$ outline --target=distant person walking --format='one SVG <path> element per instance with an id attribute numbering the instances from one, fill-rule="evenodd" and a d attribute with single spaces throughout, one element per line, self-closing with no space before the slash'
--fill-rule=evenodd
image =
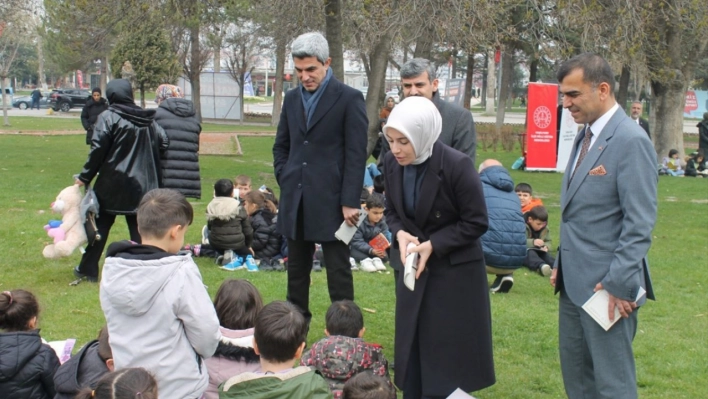
<path id="1" fill-rule="evenodd" d="M 94 127 L 99 115 L 104 111 L 108 109 L 108 102 L 101 95 L 101 88 L 95 87 L 92 91 L 91 97 L 87 101 L 82 111 L 81 118 L 82 125 L 86 131 L 86 144 L 90 145 Z"/>
<path id="2" fill-rule="evenodd" d="M 40 105 L 40 100 L 43 96 L 40 90 L 37 88 L 31 92 L 31 105 L 30 109 L 34 109 L 36 105 L 37 110 L 41 109 L 40 108 L 39 103 Z"/>
<path id="3" fill-rule="evenodd" d="M 155 114 L 155 120 L 165 131 L 169 140 L 168 149 L 162 155 L 162 187 L 175 189 L 187 197 L 201 199 L 201 185 L 199 161 L 199 138 L 201 130 L 201 126 L 197 117 L 193 102 L 185 98 L 181 88 L 173 85 L 163 84 L 158 87 L 156 94 L 155 102 L 159 105 Z"/>

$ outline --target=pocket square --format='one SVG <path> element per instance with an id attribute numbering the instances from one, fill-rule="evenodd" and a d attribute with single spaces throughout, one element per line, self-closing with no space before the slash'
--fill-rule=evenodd
<path id="1" fill-rule="evenodd" d="M 607 173 L 603 165 L 601 165 L 593 169 L 589 172 L 589 175 L 606 175 Z"/>

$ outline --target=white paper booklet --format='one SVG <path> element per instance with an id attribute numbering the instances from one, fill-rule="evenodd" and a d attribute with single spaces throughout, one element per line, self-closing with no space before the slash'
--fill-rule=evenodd
<path id="1" fill-rule="evenodd" d="M 339 229 L 335 233 L 335 237 L 341 241 L 348 245 L 356 232 L 359 226 L 368 215 L 366 211 L 360 208 L 359 213 L 359 218 L 357 224 L 353 226 L 348 225 L 345 220 L 341 225 Z"/>
<path id="2" fill-rule="evenodd" d="M 66 339 L 68 340 L 56 341 L 51 341 L 46 343 L 55 351 L 62 365 L 64 363 L 71 358 L 72 351 L 75 345 L 76 341 L 75 339 Z"/>
<path id="3" fill-rule="evenodd" d="M 419 258 L 418 252 L 408 253 L 408 250 L 417 246 L 413 243 L 409 243 L 406 250 L 407 253 L 406 260 L 404 267 L 404 284 L 409 290 L 413 291 L 415 287 L 415 283 L 416 279 L 415 277 L 417 270 L 417 266 Z"/>
<path id="4" fill-rule="evenodd" d="M 608 313 L 609 299 L 609 293 L 603 289 L 596 292 L 582 307 L 597 323 L 607 331 L 622 317 L 617 307 L 614 310 L 614 320 L 610 322 Z M 635 302 L 640 300 L 647 292 L 640 286 Z"/>
<path id="5" fill-rule="evenodd" d="M 446 398 L 449 399 L 475 399 L 475 398 L 467 393 L 466 393 L 459 388 L 458 387 L 451 395 Z"/>

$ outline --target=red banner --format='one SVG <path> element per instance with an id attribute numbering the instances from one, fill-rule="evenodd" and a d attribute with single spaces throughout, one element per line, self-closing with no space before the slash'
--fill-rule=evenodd
<path id="1" fill-rule="evenodd" d="M 558 86 L 554 84 L 529 83 L 528 90 L 526 162 L 527 169 L 542 169 L 555 170 L 556 166 L 557 132 L 557 108 Z"/>

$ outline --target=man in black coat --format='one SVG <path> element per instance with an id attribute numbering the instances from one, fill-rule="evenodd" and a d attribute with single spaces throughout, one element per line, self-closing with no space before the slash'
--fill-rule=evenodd
<path id="1" fill-rule="evenodd" d="M 650 131 L 648 121 L 642 118 L 641 117 L 643 110 L 643 105 L 640 101 L 636 101 L 632 103 L 630 114 L 631 119 L 642 127 L 649 137 L 651 139 Z"/>
<path id="2" fill-rule="evenodd" d="M 353 282 L 350 266 L 348 246 L 335 238 L 334 233 L 345 220 L 350 225 L 357 224 L 360 206 L 360 196 L 365 169 L 368 121 L 362 93 L 345 85 L 332 76 L 327 40 L 320 33 L 307 33 L 298 37 L 292 44 L 293 60 L 301 85 L 286 94 L 273 150 L 275 176 L 281 190 L 280 204 L 277 228 L 288 239 L 288 278 L 287 299 L 300 308 L 309 323 L 311 316 L 309 305 L 309 287 L 315 243 L 321 243 L 326 264 L 330 301 L 354 299 Z"/>
<path id="3" fill-rule="evenodd" d="M 95 125 L 99 115 L 103 112 L 108 109 L 108 102 L 101 95 L 101 90 L 98 86 L 92 89 L 92 95 L 90 96 L 82 110 L 81 117 L 81 121 L 83 126 L 86 131 L 86 144 L 90 146 L 94 125 Z"/>
<path id="4" fill-rule="evenodd" d="M 40 100 L 43 96 L 41 92 L 37 87 L 36 89 L 31 92 L 31 105 L 30 109 L 32 109 L 36 107 L 38 111 L 40 108 Z"/>

